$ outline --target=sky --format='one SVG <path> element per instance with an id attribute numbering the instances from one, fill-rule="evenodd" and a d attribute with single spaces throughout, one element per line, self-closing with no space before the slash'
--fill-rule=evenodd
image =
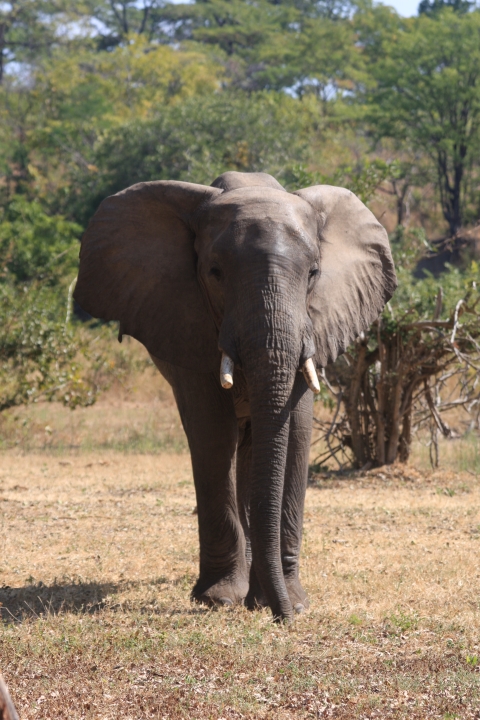
<path id="1" fill-rule="evenodd" d="M 418 6 L 420 0 L 383 0 L 383 4 L 388 5 L 394 7 L 399 14 L 403 16 L 409 16 L 416 15 Z"/>

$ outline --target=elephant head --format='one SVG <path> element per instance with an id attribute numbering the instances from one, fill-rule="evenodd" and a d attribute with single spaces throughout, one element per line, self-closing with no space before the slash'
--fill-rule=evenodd
<path id="1" fill-rule="evenodd" d="M 261 576 L 264 592 L 275 616 L 288 617 L 291 611 L 283 582 L 278 543 L 290 415 L 290 397 L 296 373 L 304 367 L 308 384 L 315 390 L 316 368 L 333 361 L 377 317 L 397 286 L 386 231 L 360 200 L 348 190 L 329 186 L 314 186 L 290 194 L 268 174 L 224 173 L 210 187 L 174 181 L 140 183 L 104 200 L 83 236 L 75 298 L 82 308 L 97 318 L 120 321 L 120 331 L 140 340 L 153 356 L 171 364 L 198 371 L 220 373 L 225 388 L 235 382 L 235 366 L 242 369 L 248 387 L 252 428 L 252 481 L 250 515 L 253 559 Z"/>

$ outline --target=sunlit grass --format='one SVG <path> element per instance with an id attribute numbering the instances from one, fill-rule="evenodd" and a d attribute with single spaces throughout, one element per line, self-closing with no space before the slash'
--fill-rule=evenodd
<path id="1" fill-rule="evenodd" d="M 0 664 L 23 718 L 253 718 L 415 718 L 455 716 L 474 719 L 480 703 L 480 632 L 478 551 L 480 540 L 480 483 L 470 474 L 444 471 L 424 473 L 412 466 L 382 469 L 344 478 L 326 473 L 313 478 L 307 494 L 302 577 L 311 599 L 311 610 L 289 627 L 273 626 L 268 612 L 209 610 L 189 603 L 189 593 L 197 573 L 198 540 L 189 455 L 138 455 L 119 453 L 20 456 L 4 452 L 0 474 L 0 600 L 1 604 Z"/>

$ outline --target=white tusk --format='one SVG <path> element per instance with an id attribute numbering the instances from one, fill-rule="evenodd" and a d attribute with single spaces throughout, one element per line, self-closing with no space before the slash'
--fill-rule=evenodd
<path id="1" fill-rule="evenodd" d="M 310 389 L 316 394 L 320 393 L 320 386 L 317 374 L 314 363 L 312 358 L 309 358 L 304 364 L 302 370 L 306 381 Z"/>
<path id="2" fill-rule="evenodd" d="M 233 385 L 233 378 L 234 362 L 226 353 L 222 353 L 221 365 L 220 370 L 220 380 L 221 384 L 224 389 L 230 389 Z"/>

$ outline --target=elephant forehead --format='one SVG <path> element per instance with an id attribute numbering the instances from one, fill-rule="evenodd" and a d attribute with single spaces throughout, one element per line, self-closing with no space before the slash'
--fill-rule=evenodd
<path id="1" fill-rule="evenodd" d="M 315 211 L 307 202 L 297 196 L 276 189 L 253 187 L 249 188 L 242 188 L 226 192 L 214 199 L 209 205 L 206 220 L 209 227 L 219 225 L 224 227 L 232 223 L 247 225 L 255 224 L 262 227 L 265 231 L 274 224 L 297 230 L 312 231 L 316 225 Z"/>

